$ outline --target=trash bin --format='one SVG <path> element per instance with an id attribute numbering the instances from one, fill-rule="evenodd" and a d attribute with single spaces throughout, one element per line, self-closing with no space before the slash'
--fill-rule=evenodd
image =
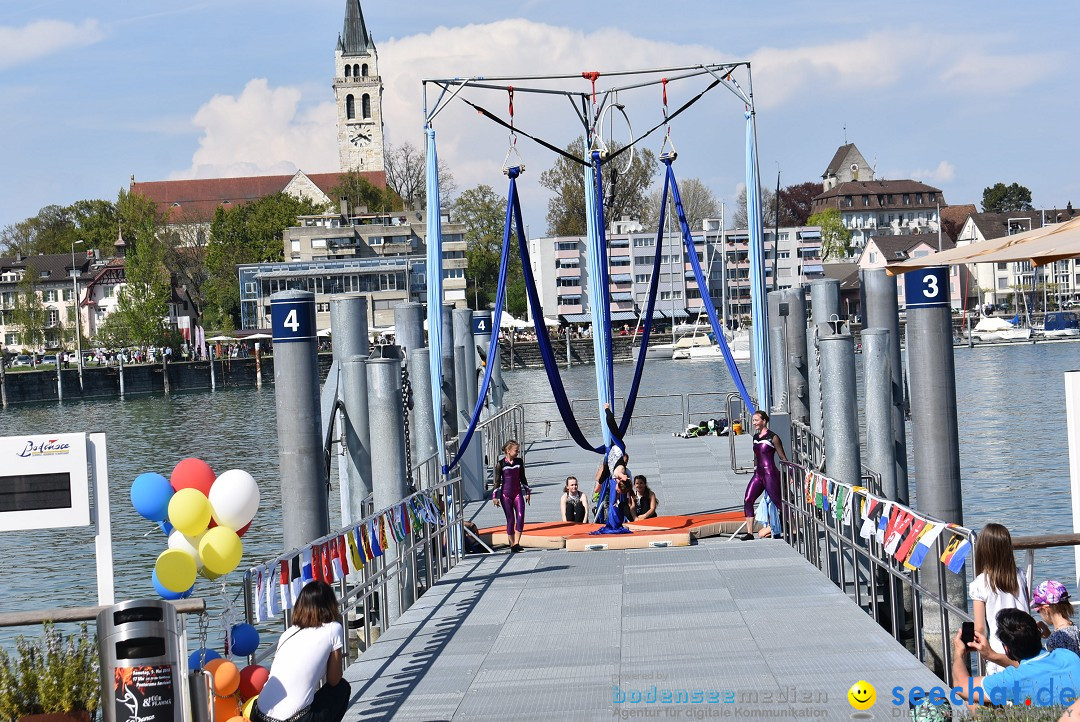
<path id="1" fill-rule="evenodd" d="M 163 600 L 142 599 L 122 602 L 106 609 L 97 616 L 102 697 L 103 722 L 185 722 L 187 718 L 184 691 L 186 662 L 182 653 L 182 626 L 175 608 Z"/>

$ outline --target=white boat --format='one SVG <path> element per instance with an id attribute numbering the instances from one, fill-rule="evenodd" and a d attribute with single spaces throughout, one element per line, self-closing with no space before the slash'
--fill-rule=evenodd
<path id="1" fill-rule="evenodd" d="M 1009 321 L 999 317 L 983 317 L 971 332 L 971 339 L 979 341 L 1002 341 L 1025 340 L 1029 339 L 1032 332 L 1030 328 L 1024 327 L 1018 327 Z"/>
<path id="2" fill-rule="evenodd" d="M 696 359 L 723 358 L 723 353 L 718 344 L 713 341 L 711 334 L 704 332 L 698 336 L 696 332 L 692 335 L 683 337 L 676 342 L 672 357 L 674 359 Z M 745 332 L 727 336 L 729 348 L 735 361 L 750 361 L 750 347 L 749 334 Z"/>
<path id="3" fill-rule="evenodd" d="M 646 359 L 671 359 L 673 356 L 674 344 L 668 343 L 667 344 L 649 345 L 647 348 Z M 633 358 L 636 362 L 640 352 L 640 346 L 634 345 L 632 349 Z"/>

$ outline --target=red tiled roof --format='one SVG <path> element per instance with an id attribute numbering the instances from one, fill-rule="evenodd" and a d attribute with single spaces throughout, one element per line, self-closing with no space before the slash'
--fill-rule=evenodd
<path id="1" fill-rule="evenodd" d="M 188 223 L 212 220 L 215 210 L 224 204 L 228 207 L 249 202 L 283 191 L 295 175 L 283 175 L 142 182 L 130 184 L 130 192 L 145 196 L 156 202 L 160 213 L 168 213 L 170 223 Z M 338 184 L 342 173 L 315 173 L 305 175 L 326 194 Z M 373 185 L 382 188 L 386 186 L 385 173 L 381 171 L 361 172 Z"/>

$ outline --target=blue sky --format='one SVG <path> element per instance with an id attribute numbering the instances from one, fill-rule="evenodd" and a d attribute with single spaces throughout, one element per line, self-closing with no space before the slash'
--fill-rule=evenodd
<path id="1" fill-rule="evenodd" d="M 886 178 L 915 177 L 942 188 L 949 203 L 980 202 L 982 188 L 1000 180 L 1030 186 L 1037 206 L 1080 203 L 1075 127 L 1079 111 L 1073 70 L 1080 66 L 1069 4 L 1042 2 L 1037 12 L 1016 3 L 924 2 L 889 4 L 783 1 L 764 3 L 533 0 L 526 2 L 408 0 L 364 3 L 365 18 L 376 40 L 385 87 L 385 118 L 390 142 L 422 143 L 420 77 L 617 69 L 739 59 L 753 62 L 762 176 L 770 186 L 779 166 L 784 184 L 816 179 L 846 134 Z M 139 180 L 338 169 L 331 83 L 334 44 L 342 23 L 345 0 L 234 0 L 125 3 L 102 0 L 57 0 L 28 3 L 0 0 L 0 144 L 6 172 L 0 176 L 0 228 L 34 214 L 42 205 L 114 196 L 133 174 Z M 730 204 L 742 180 L 742 107 L 719 88 L 676 122 L 679 175 L 700 177 Z M 483 182 L 502 189 L 501 163 L 507 146 L 505 133 L 457 103 L 436 120 L 440 149 L 462 189 Z M 576 134 L 569 105 L 518 99 L 519 124 L 562 145 Z M 546 198 L 534 182 L 553 157 L 522 140 L 528 171 L 523 187 L 528 224 L 543 229 Z M 656 117 L 659 92 L 645 90 L 628 101 L 637 128 Z M 494 110 L 505 110 L 505 97 L 473 96 Z M 672 88 L 672 104 L 688 97 L 690 88 Z"/>

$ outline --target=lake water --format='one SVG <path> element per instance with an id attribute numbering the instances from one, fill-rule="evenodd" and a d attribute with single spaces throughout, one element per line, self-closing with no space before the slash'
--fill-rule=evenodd
<path id="1" fill-rule="evenodd" d="M 208 461 L 218 473 L 231 468 L 247 469 L 260 482 L 263 501 L 255 522 L 245 536 L 243 568 L 280 553 L 282 544 L 274 388 L 267 388 L 12 408 L 0 413 L 0 435 L 71 431 L 107 431 L 117 599 L 154 595 L 149 576 L 157 555 L 166 547 L 164 534 L 133 511 L 129 498 L 130 483 L 140 472 L 155 471 L 168 475 L 176 462 L 191 455 Z M 1003 522 L 1017 535 L 1072 531 L 1062 373 L 1080 366 L 1080 344 L 1040 344 L 956 349 L 956 363 L 966 524 L 977 528 L 989 521 Z M 89 528 L 5 533 L 0 538 L 5 583 L 0 605 L 2 611 L 97 603 L 93 537 Z M 638 410 L 641 415 L 679 411 L 667 394 L 735 390 L 722 361 L 650 361 L 646 368 Z M 504 372 L 508 402 L 551 402 L 547 378 L 542 370 Z M 1036 578 L 1056 577 L 1072 587 L 1075 582 L 1072 549 L 1038 553 Z M 595 397 L 594 367 L 582 365 L 562 372 L 571 399 Z M 672 417 L 644 421 L 635 429 L 663 433 L 680 430 L 681 421 Z M 222 609 L 221 585 L 200 578 L 195 593 L 210 598 L 215 609 Z M 723 415 L 719 405 L 702 398 L 691 411 L 692 418 Z M 621 363 L 616 369 L 616 389 L 627 389 L 634 366 Z M 529 421 L 558 417 L 552 405 L 529 407 Z M 240 570 L 228 575 L 230 599 L 239 591 Z M 578 418 L 596 414 L 595 403 L 578 403 Z M 23 630 L 0 630 L 0 645 L 8 646 L 15 635 Z M 583 426 L 591 437 L 596 435 L 595 424 Z"/>

